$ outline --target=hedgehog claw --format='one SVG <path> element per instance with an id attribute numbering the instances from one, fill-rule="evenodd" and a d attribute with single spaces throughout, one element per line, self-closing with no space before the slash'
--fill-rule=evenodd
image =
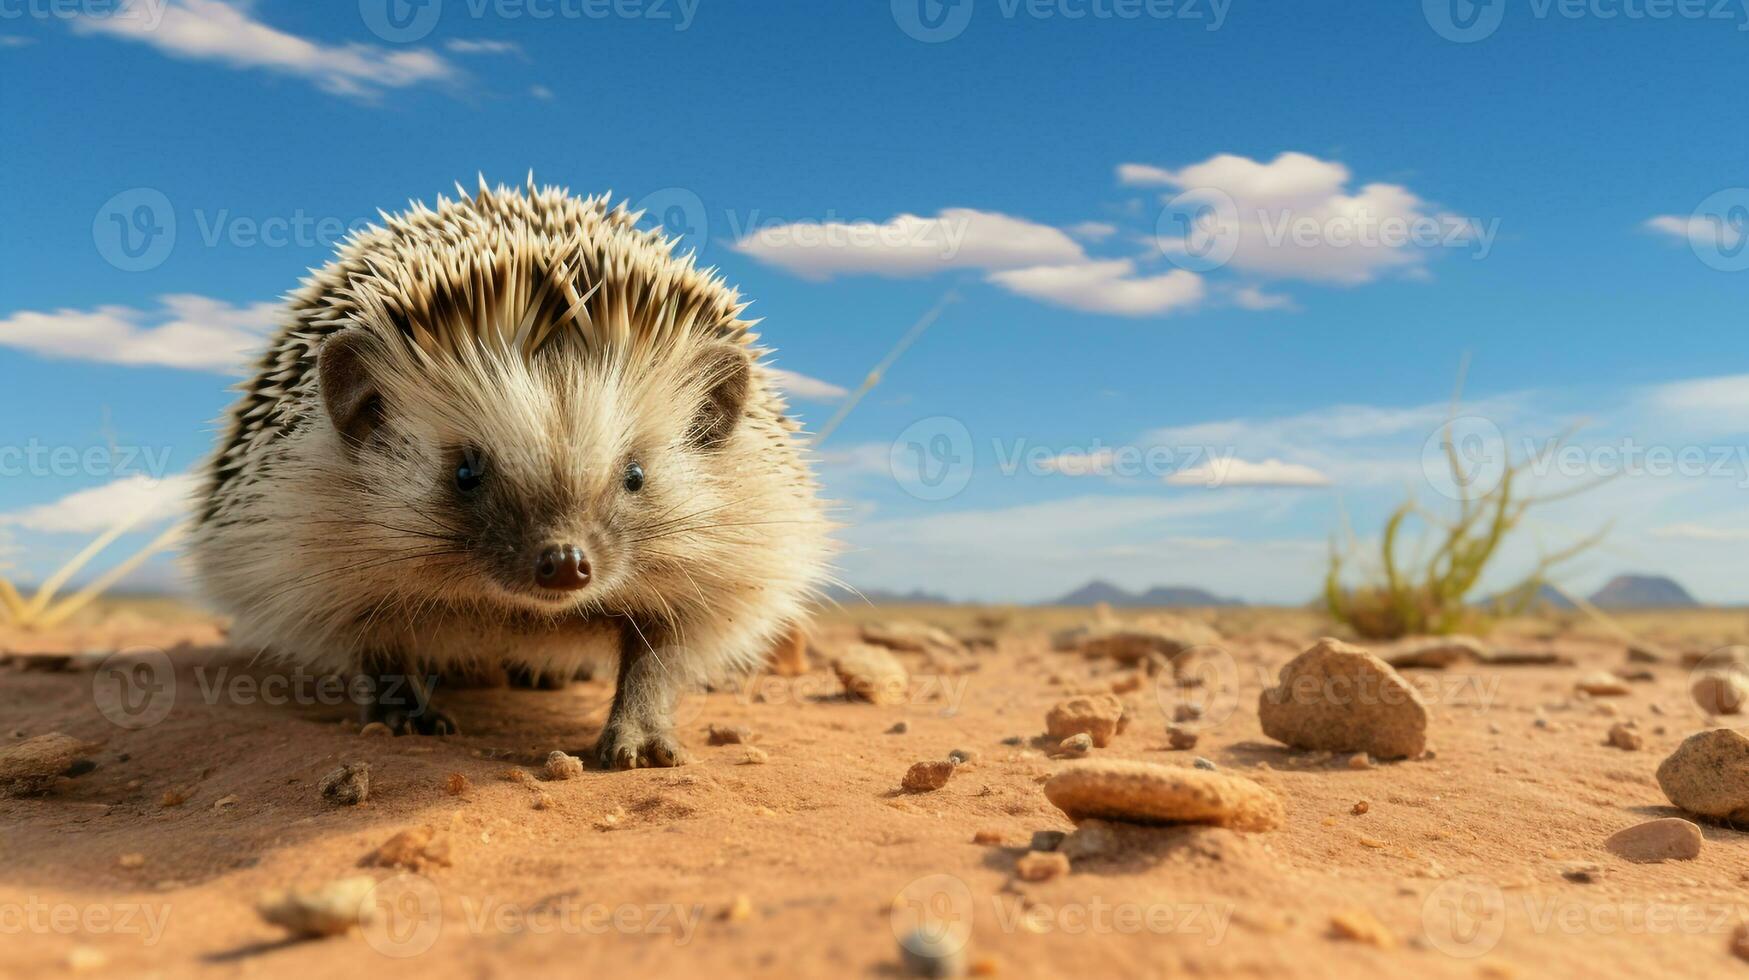
<path id="1" fill-rule="evenodd" d="M 601 734 L 594 753 L 598 766 L 606 770 L 621 770 L 639 768 L 667 768 L 683 765 L 690 761 L 690 756 L 671 732 L 647 732 L 611 722 Z"/>

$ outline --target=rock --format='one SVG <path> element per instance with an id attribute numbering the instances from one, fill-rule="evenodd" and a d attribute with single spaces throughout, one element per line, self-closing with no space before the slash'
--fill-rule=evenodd
<path id="1" fill-rule="evenodd" d="M 1366 753 L 1354 753 L 1348 760 L 1347 765 L 1350 770 L 1363 770 L 1370 769 L 1374 767 L 1372 760 Z"/>
<path id="2" fill-rule="evenodd" d="M 1563 878 L 1574 883 L 1587 884 L 1593 884 L 1601 880 L 1604 874 L 1604 869 L 1600 865 L 1593 863 L 1571 863 L 1561 867 L 1561 874 Z"/>
<path id="3" fill-rule="evenodd" d="M 377 909 L 366 903 L 376 886 L 375 880 L 367 876 L 356 876 L 328 883 L 312 889 L 282 889 L 262 893 L 257 902 L 257 911 L 265 921 L 285 929 L 297 936 L 314 938 L 341 934 L 374 918 Z"/>
<path id="4" fill-rule="evenodd" d="M 757 746 L 746 746 L 743 756 L 738 764 L 745 765 L 763 765 L 769 761 L 769 754 Z"/>
<path id="5" fill-rule="evenodd" d="M 319 785 L 319 791 L 324 799 L 339 805 L 356 805 L 364 802 L 369 798 L 370 763 L 350 763 L 332 771 L 323 777 Z"/>
<path id="6" fill-rule="evenodd" d="M 1111 658 L 1122 664 L 1137 664 L 1156 656 L 1172 661 L 1193 648 L 1218 645 L 1222 639 L 1219 633 L 1207 625 L 1178 616 L 1160 615 L 1146 618 L 1130 625 L 1102 624 L 1057 634 L 1053 639 L 1053 646 L 1060 650 L 1074 650 L 1089 658 Z"/>
<path id="7" fill-rule="evenodd" d="M 1197 769 L 1207 771 L 1218 771 L 1218 765 L 1211 760 L 1198 756 L 1193 761 L 1193 766 Z"/>
<path id="8" fill-rule="evenodd" d="M 1691 693 L 1698 706 L 1710 715 L 1731 715 L 1743 713 L 1749 702 L 1749 681 L 1741 670 L 1702 673 L 1692 684 Z"/>
<path id="9" fill-rule="evenodd" d="M 1627 661 L 1635 663 L 1652 664 L 1669 662 L 1671 658 L 1669 654 L 1661 648 L 1649 643 L 1635 643 L 1628 646 L 1626 654 Z"/>
<path id="10" fill-rule="evenodd" d="M 1100 694 L 1074 697 L 1057 703 L 1047 714 L 1046 722 L 1048 735 L 1060 739 L 1084 733 L 1090 736 L 1094 746 L 1105 747 L 1117 732 L 1123 713 L 1123 704 L 1115 695 Z"/>
<path id="11" fill-rule="evenodd" d="M 752 739 L 751 730 L 743 726 L 721 726 L 713 724 L 709 726 L 707 741 L 709 745 L 716 746 L 749 743 Z"/>
<path id="12" fill-rule="evenodd" d="M 1197 745 L 1199 737 L 1196 732 L 1177 725 L 1168 726 L 1168 735 L 1170 747 L 1174 750 L 1187 750 L 1193 748 Z"/>
<path id="13" fill-rule="evenodd" d="M 543 770 L 545 777 L 550 780 L 559 781 L 574 779 L 583 776 L 584 766 L 581 759 L 559 750 L 552 750 L 544 762 Z"/>
<path id="14" fill-rule="evenodd" d="M 1327 637 L 1282 667 L 1277 688 L 1265 690 L 1259 700 L 1260 722 L 1268 736 L 1296 748 L 1337 752 L 1364 752 L 1381 759 L 1418 757 L 1425 747 L 1428 711 L 1419 694 L 1388 665 L 1366 651 Z"/>
<path id="15" fill-rule="evenodd" d="M 1479 662 L 1487 658 L 1490 650 L 1479 640 L 1470 636 L 1455 635 L 1412 639 L 1396 644 L 1381 657 L 1394 668 L 1444 669 L 1457 664 Z"/>
<path id="16" fill-rule="evenodd" d="M 938 656 L 958 657 L 969 653 L 964 644 L 942 629 L 913 621 L 885 621 L 865 624 L 859 633 L 864 643 L 896 650 Z"/>
<path id="17" fill-rule="evenodd" d="M 925 792 L 938 790 L 945 786 L 957 767 L 950 761 L 923 761 L 912 765 L 902 779 L 902 788 L 908 792 Z"/>
<path id="18" fill-rule="evenodd" d="M 906 974 L 926 978 L 953 978 L 963 976 L 966 971 L 964 951 L 966 935 L 958 929 L 945 927 L 920 927 L 910 931 L 900 939 L 901 955 Z"/>
<path id="19" fill-rule="evenodd" d="M 1632 692 L 1626 682 L 1612 673 L 1604 672 L 1593 672 L 1583 676 L 1575 684 L 1576 690 L 1594 697 L 1610 697 L 1625 696 Z"/>
<path id="20" fill-rule="evenodd" d="M 1630 721 L 1613 724 L 1609 730 L 1606 744 L 1629 751 L 1637 751 L 1643 747 L 1643 737 L 1637 729 L 1636 724 Z"/>
<path id="21" fill-rule="evenodd" d="M 1539 666 L 1572 664 L 1571 658 L 1562 654 L 1546 651 L 1524 650 L 1494 651 L 1482 661 L 1492 666 Z"/>
<path id="22" fill-rule="evenodd" d="M 1054 851 L 1059 849 L 1068 835 L 1062 831 L 1050 830 L 1034 831 L 1029 845 L 1030 849 L 1036 851 Z"/>
<path id="23" fill-rule="evenodd" d="M 795 625 L 776 643 L 769 656 L 770 670 L 776 675 L 789 677 L 805 675 L 809 670 L 808 648 L 809 644 L 807 632 L 801 625 Z"/>
<path id="24" fill-rule="evenodd" d="M 1749 738 L 1732 729 L 1716 729 L 1691 735 L 1659 766 L 1656 776 L 1661 789 L 1674 805 L 1698 815 L 1737 822 L 1749 822 Z"/>
<path id="25" fill-rule="evenodd" d="M 1030 851 L 1016 861 L 1016 874 L 1024 880 L 1032 882 L 1046 881 L 1069 873 L 1070 863 L 1067 856 L 1060 852 Z"/>
<path id="26" fill-rule="evenodd" d="M 1090 752 L 1094 746 L 1092 738 L 1089 734 L 1083 732 L 1063 739 L 1057 744 L 1056 751 L 1058 755 L 1070 757 L 1079 757 L 1084 756 Z"/>
<path id="27" fill-rule="evenodd" d="M 909 730 L 908 722 L 902 720 L 895 723 L 886 730 L 886 734 L 906 734 Z"/>
<path id="28" fill-rule="evenodd" d="M 1712 672 L 1719 671 L 1728 672 L 1749 669 L 1749 646 L 1732 646 L 1705 652 L 1696 652 L 1684 654 L 1682 658 L 1683 666 L 1691 668 L 1699 672 Z"/>
<path id="29" fill-rule="evenodd" d="M 0 750 L 0 792 L 17 795 L 27 795 L 44 791 L 59 777 L 71 770 L 84 754 L 95 749 L 95 745 L 65 734 L 56 732 L 31 738 Z"/>
<path id="30" fill-rule="evenodd" d="M 1071 763 L 1044 784 L 1046 797 L 1075 821 L 1093 818 L 1149 824 L 1192 823 L 1217 825 L 1244 830 L 1270 830 L 1285 822 L 1285 811 L 1279 798 L 1269 789 L 1242 777 L 1193 769 L 1173 768 L 1141 762 L 1112 760 Z"/>
<path id="31" fill-rule="evenodd" d="M 467 793 L 471 787 L 471 783 L 462 772 L 450 772 L 445 778 L 443 786 L 446 793 L 452 796 L 461 796 Z"/>
<path id="32" fill-rule="evenodd" d="M 367 863 L 385 867 L 396 867 L 420 873 L 429 867 L 451 867 L 451 849 L 448 837 L 439 835 L 435 828 L 427 825 L 406 829 L 391 837 L 369 856 Z"/>
<path id="33" fill-rule="evenodd" d="M 908 698 L 909 676 L 905 668 L 886 648 L 862 644 L 853 644 L 833 662 L 833 667 L 849 698 L 877 704 L 888 705 L 903 703 Z"/>
<path id="34" fill-rule="evenodd" d="M 1392 933 L 1369 912 L 1359 909 L 1349 909 L 1333 913 L 1330 922 L 1332 933 L 1336 938 L 1362 943 L 1384 949 L 1394 948 L 1397 944 L 1396 936 Z"/>
<path id="35" fill-rule="evenodd" d="M 979 755 L 977 751 L 970 748 L 961 747 L 951 750 L 948 754 L 948 759 L 958 765 L 965 765 L 975 762 Z"/>
<path id="36" fill-rule="evenodd" d="M 1606 841 L 1606 848 L 1618 856 L 1637 863 L 1654 863 L 1670 860 L 1690 860 L 1699 856 L 1703 841 L 1700 828 L 1692 822 L 1679 818 L 1663 818 L 1642 823 L 1617 832 Z"/>
<path id="37" fill-rule="evenodd" d="M 985 828 L 975 832 L 972 839 L 973 844 L 987 846 L 1000 846 L 1003 842 L 1003 834 L 999 831 Z"/>

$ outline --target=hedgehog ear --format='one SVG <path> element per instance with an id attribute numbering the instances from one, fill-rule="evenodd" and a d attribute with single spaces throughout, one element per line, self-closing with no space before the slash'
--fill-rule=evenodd
<path id="1" fill-rule="evenodd" d="M 705 451 L 719 448 L 729 437 L 740 420 L 751 390 L 751 360 L 739 344 L 713 341 L 700 356 L 696 364 L 697 373 L 705 379 L 705 397 L 693 419 L 689 439 Z"/>
<path id="2" fill-rule="evenodd" d="M 373 434 L 383 418 L 383 402 L 364 362 L 364 351 L 368 342 L 361 331 L 347 331 L 330 336 L 323 344 L 318 355 L 318 370 L 321 395 L 333 425 L 342 438 L 349 458 Z"/>

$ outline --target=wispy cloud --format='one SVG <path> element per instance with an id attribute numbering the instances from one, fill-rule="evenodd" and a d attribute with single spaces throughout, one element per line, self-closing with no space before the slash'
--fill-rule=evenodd
<path id="1" fill-rule="evenodd" d="M 1724 251 L 1733 251 L 1742 246 L 1749 233 L 1749 229 L 1721 220 L 1716 216 L 1704 214 L 1685 215 L 1659 215 L 1646 220 L 1644 227 L 1651 231 L 1686 242 L 1695 248 Z"/>
<path id="2" fill-rule="evenodd" d="M 1331 481 L 1329 477 L 1310 466 L 1273 459 L 1253 462 L 1235 457 L 1218 457 L 1206 463 L 1167 476 L 1166 483 L 1175 486 L 1196 486 L 1211 489 L 1249 487 L 1286 487 L 1301 488 L 1330 486 Z"/>
<path id="3" fill-rule="evenodd" d="M 510 41 L 490 39 L 474 39 L 454 38 L 445 42 L 444 48 L 453 53 L 468 55 L 523 55 L 523 50 L 520 45 Z"/>
<path id="4" fill-rule="evenodd" d="M 103 485 L 78 491 L 50 503 L 0 514 L 0 526 L 47 533 L 98 533 L 109 529 L 122 520 L 137 517 L 141 528 L 183 516 L 199 482 L 194 474 L 184 474 L 158 479 L 136 474 Z"/>
<path id="5" fill-rule="evenodd" d="M 1205 292 L 1202 277 L 1188 270 L 1176 269 L 1154 276 L 1137 276 L 1134 261 L 1126 259 L 1034 267 L 991 273 L 988 280 L 1020 295 L 1077 310 L 1124 316 L 1155 316 L 1195 305 L 1203 300 Z"/>
<path id="6" fill-rule="evenodd" d="M 847 389 L 831 383 L 781 368 L 770 368 L 769 371 L 783 390 L 792 397 L 803 400 L 820 401 L 835 400 L 848 394 Z"/>
<path id="7" fill-rule="evenodd" d="M 20 311 L 0 320 L 0 344 L 45 356 L 131 365 L 239 373 L 249 358 L 261 347 L 280 310 L 279 304 L 270 301 L 241 306 L 198 295 L 175 294 L 161 297 L 159 309 L 149 311 L 114 304 L 89 310 L 63 309 L 48 312 Z"/>
<path id="8" fill-rule="evenodd" d="M 930 275 L 948 269 L 1006 269 L 1083 260 L 1082 247 L 1061 230 L 1008 215 L 965 208 L 948 208 L 931 218 L 903 213 L 883 222 L 806 221 L 760 227 L 736 242 L 736 250 L 805 278 L 822 279 L 845 274 L 871 274 L 902 277 Z"/>
<path id="9" fill-rule="evenodd" d="M 458 71 L 437 53 L 422 49 L 392 49 L 357 43 L 327 44 L 268 26 L 250 16 L 246 6 L 211 0 L 163 0 L 157 23 L 146 17 L 84 16 L 72 21 L 75 31 L 144 44 L 175 58 L 220 63 L 236 69 L 259 70 L 305 79 L 327 93 L 368 100 L 380 96 L 384 90 L 448 81 L 458 77 Z"/>

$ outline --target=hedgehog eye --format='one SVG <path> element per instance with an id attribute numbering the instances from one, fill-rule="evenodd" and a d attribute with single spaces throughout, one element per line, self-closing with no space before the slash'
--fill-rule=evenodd
<path id="1" fill-rule="evenodd" d="M 624 487 L 628 492 L 635 493 L 641 490 L 645 484 L 646 477 L 643 469 L 639 463 L 632 461 L 627 464 L 624 475 L 623 482 Z"/>
<path id="2" fill-rule="evenodd" d="M 454 474 L 454 479 L 457 489 L 465 493 L 470 493 L 478 489 L 484 478 L 486 471 L 484 461 L 478 453 L 468 452 L 457 465 Z"/>

